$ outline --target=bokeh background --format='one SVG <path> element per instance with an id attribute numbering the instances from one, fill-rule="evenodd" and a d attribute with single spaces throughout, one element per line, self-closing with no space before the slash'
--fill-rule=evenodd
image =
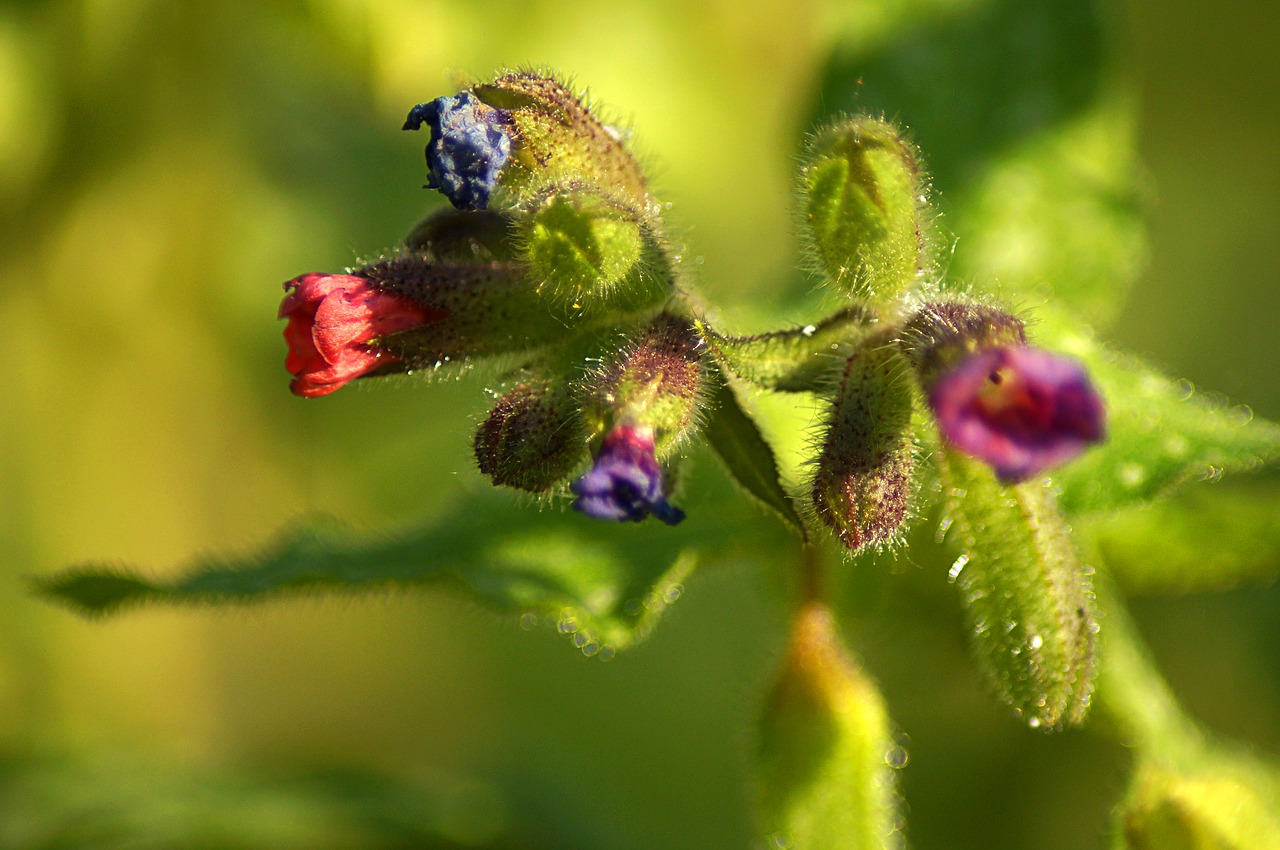
<path id="1" fill-rule="evenodd" d="M 374 529 L 428 518 L 477 481 L 469 432 L 488 405 L 482 382 L 369 381 L 315 402 L 289 396 L 277 310 L 281 282 L 307 270 L 338 270 L 393 244 L 439 200 L 423 189 L 422 138 L 398 130 L 410 105 L 457 89 L 450 74 L 532 64 L 564 69 L 634 128 L 699 286 L 728 322 L 777 324 L 804 316 L 769 313 L 794 286 L 793 163 L 837 34 L 981 8 L 985 0 L 540 2 L 384 0 L 2 0 L 0 7 L 0 490 L 0 847 L 313 847 L 744 848 L 751 839 L 747 751 L 759 699 L 780 653 L 785 614 L 774 598 L 786 565 L 751 562 L 696 575 L 650 641 L 608 663 L 583 657 L 551 630 L 528 630 L 445 592 L 281 601 L 243 609 L 142 610 L 105 622 L 86 622 L 29 595 L 26 577 L 105 557 L 165 574 L 196 553 L 254 550 L 290 519 L 320 512 Z M 1150 236 L 1148 265 L 1107 336 L 1189 380 L 1280 420 L 1280 51 L 1280 16 L 1270 3 L 1132 0 L 1110 6 L 1126 89 L 1134 96 Z M 859 634 L 904 736 L 909 833 L 915 847 L 1102 847 L 1110 807 L 1124 786 L 1125 752 L 1082 733 L 1032 734 L 1010 720 L 968 669 L 958 611 L 940 605 L 898 646 Z M 1212 728 L 1280 753 L 1280 592 L 1253 588 L 1216 596 L 1135 601 L 1136 612 L 1175 687 Z M 909 570 L 887 609 L 936 602 L 938 576 Z"/>

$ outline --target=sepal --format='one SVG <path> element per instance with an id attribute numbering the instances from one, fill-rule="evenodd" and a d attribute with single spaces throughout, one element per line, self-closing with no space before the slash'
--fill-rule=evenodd
<path id="1" fill-rule="evenodd" d="M 521 376 L 500 398 L 477 429 L 473 445 L 479 469 L 496 484 L 537 493 L 550 491 L 569 477 L 585 458 L 587 453 L 587 434 L 573 385 L 563 381 L 526 374 Z"/>

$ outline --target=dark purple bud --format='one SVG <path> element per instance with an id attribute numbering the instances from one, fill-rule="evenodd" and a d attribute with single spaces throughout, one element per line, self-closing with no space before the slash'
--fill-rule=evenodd
<path id="1" fill-rule="evenodd" d="M 507 113 L 484 104 L 467 91 L 452 97 L 445 96 L 413 107 L 404 125 L 404 130 L 418 130 L 425 122 L 431 133 L 426 152 L 429 174 L 427 187 L 440 190 L 457 209 L 482 210 L 486 208 L 500 173 L 511 152 L 511 137 Z"/>
<path id="2" fill-rule="evenodd" d="M 1005 483 L 1018 482 L 1072 459 L 1089 445 L 1101 441 L 1105 434 L 1103 402 L 1082 367 L 1074 361 L 1030 346 L 988 348 L 974 353 L 940 376 L 928 394 L 943 438 L 956 449 L 990 464 Z"/>
<path id="3" fill-rule="evenodd" d="M 591 470 L 572 484 L 571 488 L 578 498 L 572 503 L 575 509 L 595 518 L 639 522 L 652 514 L 667 525 L 675 525 L 684 519 L 684 512 L 670 504 L 665 497 L 663 472 L 656 459 L 653 432 L 651 428 L 620 424 L 607 434 Z"/>

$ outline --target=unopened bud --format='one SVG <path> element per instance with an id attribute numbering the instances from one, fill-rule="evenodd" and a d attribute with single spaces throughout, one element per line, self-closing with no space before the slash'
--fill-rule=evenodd
<path id="1" fill-rule="evenodd" d="M 924 264 L 924 183 L 916 153 L 895 127 L 885 121 L 864 116 L 847 119 L 819 133 L 810 147 L 809 159 L 801 174 L 801 187 L 804 194 L 804 217 L 812 247 L 823 271 L 835 284 L 856 297 L 890 303 L 913 286 Z"/>
<path id="2" fill-rule="evenodd" d="M 495 485 L 507 486 L 532 492 L 547 492 L 569 477 L 587 455 L 587 436 L 582 417 L 571 387 L 560 382 L 528 376 L 501 397 L 477 430 L 474 441 L 475 455 L 481 472 L 489 477 Z"/>
<path id="3" fill-rule="evenodd" d="M 812 502 L 820 520 L 832 530 L 846 546 L 855 551 L 891 542 L 903 522 L 909 506 L 913 465 L 911 423 L 913 405 L 908 363 L 896 347 L 878 339 L 860 347 L 848 362 L 841 386 L 833 404 L 811 490 Z"/>
<path id="4" fill-rule="evenodd" d="M 658 456 L 665 456 L 678 441 L 692 430 L 695 424 L 703 378 L 701 363 L 702 346 L 688 319 L 664 313 L 652 322 L 636 342 L 604 369 L 589 402 L 588 415 L 594 419 L 594 431 L 605 431 L 615 423 L 637 424 L 652 429 L 655 434 Z"/>
<path id="5" fill-rule="evenodd" d="M 812 602 L 798 613 L 781 671 L 767 699 L 761 725 L 758 756 L 759 812 L 764 835 L 771 846 L 820 850 L 853 847 L 895 848 L 901 845 L 893 769 L 905 763 L 905 755 L 895 747 L 884 702 L 875 685 L 848 655 L 841 643 L 830 610 Z"/>
<path id="6" fill-rule="evenodd" d="M 564 304 L 578 304 L 595 299 L 606 298 L 629 277 L 641 258 L 645 242 L 639 218 L 627 205 L 611 199 L 585 185 L 570 184 L 533 203 L 530 213 L 521 220 L 520 233 L 526 259 L 534 275 L 549 295 Z"/>

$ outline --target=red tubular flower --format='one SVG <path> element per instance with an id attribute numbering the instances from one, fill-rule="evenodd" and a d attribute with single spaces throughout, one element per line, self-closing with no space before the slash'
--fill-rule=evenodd
<path id="1" fill-rule="evenodd" d="M 1103 440 L 1105 412 L 1102 400 L 1077 362 L 1030 346 L 988 348 L 974 353 L 941 376 L 930 390 L 929 400 L 944 439 L 954 447 L 991 465 L 1005 483 L 1020 481 L 1072 459 L 1089 445 Z"/>
<path id="2" fill-rule="evenodd" d="M 283 334 L 289 347 L 285 368 L 295 377 L 289 387 L 294 394 L 304 397 L 315 397 L 333 392 L 352 380 L 397 360 L 397 356 L 376 345 L 379 338 L 441 320 L 447 313 L 422 306 L 402 296 L 374 288 L 368 279 L 359 276 L 310 273 L 284 283 L 286 293 L 277 316 L 289 320 Z"/>

